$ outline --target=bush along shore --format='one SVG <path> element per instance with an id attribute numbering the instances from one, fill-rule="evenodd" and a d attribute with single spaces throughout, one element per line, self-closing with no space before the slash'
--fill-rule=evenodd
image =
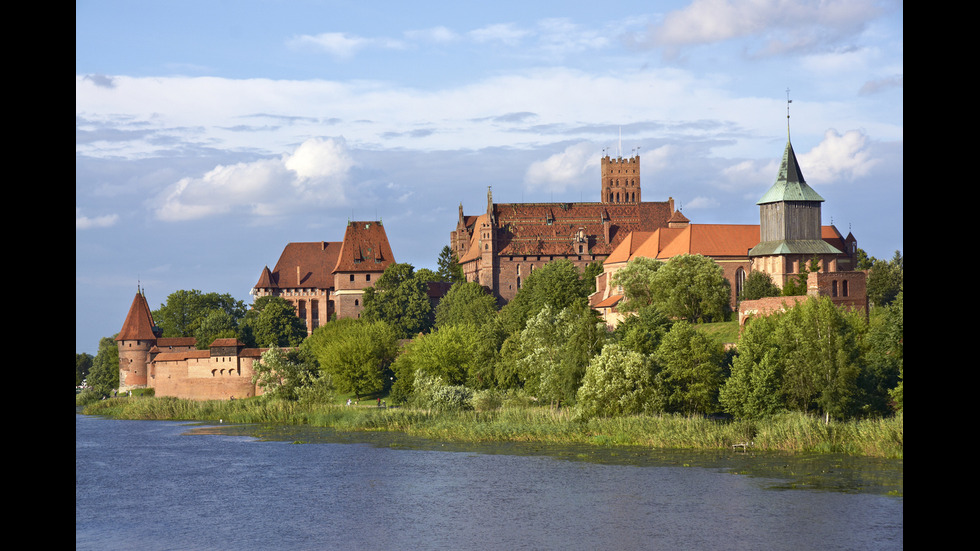
<path id="1" fill-rule="evenodd" d="M 636 415 L 613 417 L 584 417 L 571 408 L 555 409 L 545 406 L 502 406 L 488 411 L 419 409 L 410 407 L 382 408 L 370 406 L 352 407 L 340 405 L 256 398 L 230 401 L 193 401 L 161 397 L 108 398 L 85 406 L 82 413 L 121 419 L 150 420 L 222 421 L 226 423 L 305 425 L 343 431 L 399 431 L 411 436 L 449 442 L 530 442 L 675 449 L 722 450 L 737 446 L 766 451 L 833 453 L 895 459 L 903 458 L 903 413 L 887 418 L 835 422 L 799 413 L 787 413 L 754 420 L 722 420 L 680 415 Z"/>

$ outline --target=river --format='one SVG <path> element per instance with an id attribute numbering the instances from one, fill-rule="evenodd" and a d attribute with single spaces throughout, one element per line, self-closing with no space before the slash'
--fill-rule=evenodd
<path id="1" fill-rule="evenodd" d="M 316 428 L 209 425 L 179 422 L 114 420 L 76 414 L 76 550 L 435 550 L 592 550 L 596 549 L 709 550 L 890 550 L 903 548 L 903 462 L 820 455 L 631 450 L 523 444 L 451 445 L 383 433 L 345 434 Z"/>

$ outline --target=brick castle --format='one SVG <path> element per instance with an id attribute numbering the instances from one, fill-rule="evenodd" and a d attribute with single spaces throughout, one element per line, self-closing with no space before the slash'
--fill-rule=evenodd
<path id="1" fill-rule="evenodd" d="M 839 306 L 867 310 L 865 272 L 855 271 L 857 244 L 852 233 L 845 237 L 832 225 L 821 225 L 820 205 L 824 200 L 806 183 L 788 138 L 777 180 L 757 203 L 760 209 L 760 225 L 693 224 L 675 207 L 672 197 L 662 202 L 643 202 L 639 156 L 601 158 L 600 201 L 571 203 L 495 203 L 489 189 L 485 212 L 467 216 L 460 205 L 456 227 L 450 234 L 450 245 L 468 281 L 478 282 L 502 304 L 514 298 L 532 271 L 550 261 L 566 258 L 581 270 L 591 263 L 604 262 L 590 303 L 613 328 L 622 318 L 615 307 L 625 298 L 611 277 L 632 258 L 645 257 L 663 260 L 682 254 L 701 254 L 718 262 L 731 285 L 733 307 L 749 272 L 756 270 L 769 274 L 780 289 L 816 257 L 820 270 L 809 275 L 807 295 L 830 296 Z M 265 266 L 251 293 L 253 297 L 280 296 L 292 304 L 310 332 L 334 318 L 359 317 L 363 307 L 363 293 L 395 260 L 381 221 L 349 222 L 342 242 L 288 243 L 273 270 Z M 196 350 L 194 338 L 162 338 L 155 327 L 144 295 L 138 291 L 118 337 L 121 391 L 153 386 L 156 395 L 204 400 L 254 396 L 262 393 L 252 382 L 253 365 L 264 349 L 247 348 L 235 339 L 217 339 L 208 350 Z M 803 297 L 779 297 L 739 303 L 739 322 L 787 308 Z"/>

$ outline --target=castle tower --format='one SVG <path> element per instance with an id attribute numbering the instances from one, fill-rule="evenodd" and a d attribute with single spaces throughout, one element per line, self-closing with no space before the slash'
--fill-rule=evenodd
<path id="1" fill-rule="evenodd" d="M 621 157 L 613 158 L 607 155 L 601 159 L 601 191 L 600 202 L 607 203 L 621 203 L 632 204 L 641 202 L 640 161 L 639 154 L 626 159 Z"/>
<path id="2" fill-rule="evenodd" d="M 146 387 L 148 378 L 148 367 L 150 363 L 150 352 L 161 334 L 159 329 L 154 324 L 151 313 L 144 295 L 139 290 L 134 299 L 123 326 L 116 338 L 119 358 L 119 388 L 120 392 Z"/>
<path id="3" fill-rule="evenodd" d="M 482 285 L 494 289 L 498 288 L 497 278 L 499 274 L 496 244 L 496 216 L 492 196 L 492 189 L 488 187 L 487 204 L 487 213 L 482 219 L 477 230 L 479 234 L 478 244 L 481 257 L 479 265 L 478 282 Z"/>

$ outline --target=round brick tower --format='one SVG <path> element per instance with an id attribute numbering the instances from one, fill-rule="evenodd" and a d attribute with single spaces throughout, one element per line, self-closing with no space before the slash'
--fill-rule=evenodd
<path id="1" fill-rule="evenodd" d="M 116 338 L 119 358 L 119 391 L 122 392 L 138 388 L 145 388 L 147 384 L 151 350 L 155 345 L 160 332 L 153 322 L 150 310 L 143 294 L 138 291 L 127 316 L 123 326 Z"/>

